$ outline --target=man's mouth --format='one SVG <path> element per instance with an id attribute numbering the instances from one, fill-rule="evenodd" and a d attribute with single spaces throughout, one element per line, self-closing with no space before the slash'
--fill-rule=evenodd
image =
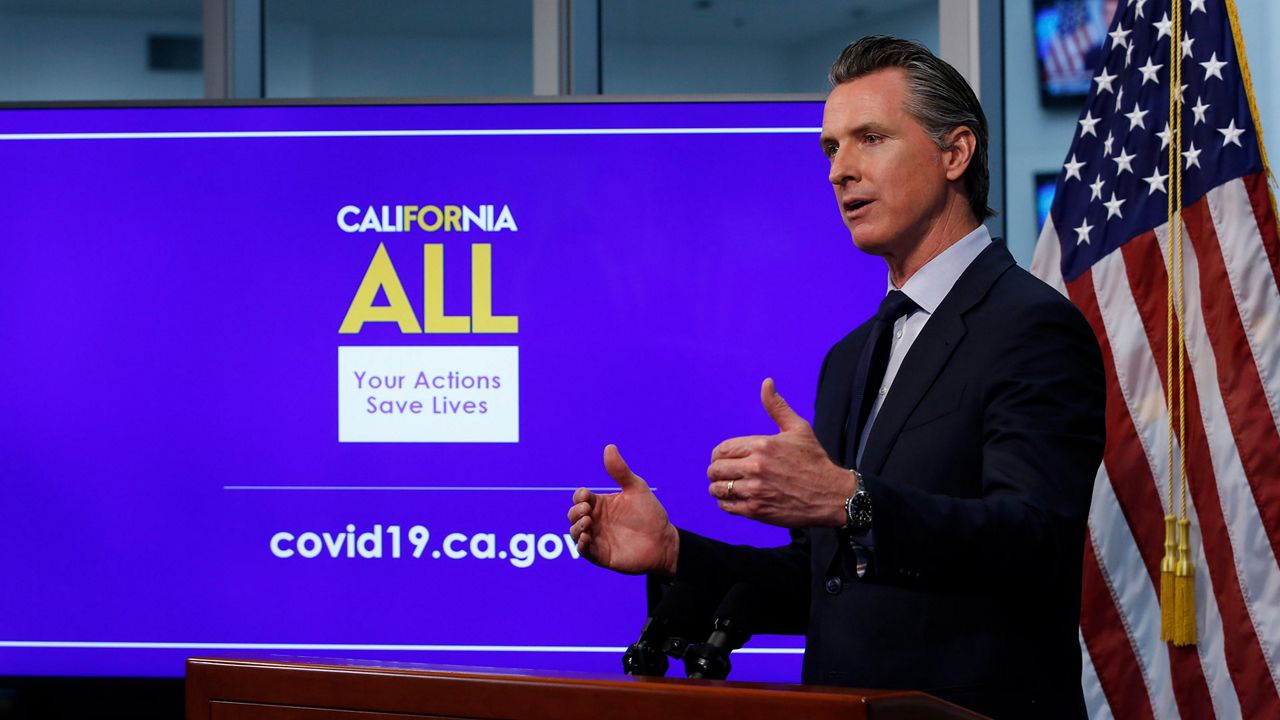
<path id="1" fill-rule="evenodd" d="M 868 204 L 873 201 L 864 199 L 857 199 L 859 200 L 854 200 L 843 203 L 845 212 L 851 214 L 855 213 L 868 205 Z"/>

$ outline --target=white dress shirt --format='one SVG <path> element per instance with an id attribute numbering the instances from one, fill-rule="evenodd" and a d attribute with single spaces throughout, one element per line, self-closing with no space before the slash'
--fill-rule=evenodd
<path id="1" fill-rule="evenodd" d="M 889 358 L 883 381 L 875 397 L 861 436 L 856 461 L 859 465 L 872 427 L 904 358 L 936 309 L 971 263 L 991 242 L 990 233 L 983 224 L 976 229 L 933 258 L 911 276 L 902 288 L 895 287 L 890 279 L 887 283 L 886 295 L 893 290 L 900 290 L 916 303 L 918 309 L 897 319 L 894 325 Z"/>

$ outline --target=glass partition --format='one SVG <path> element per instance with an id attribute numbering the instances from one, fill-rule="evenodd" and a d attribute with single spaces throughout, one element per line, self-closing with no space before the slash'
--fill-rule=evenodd
<path id="1" fill-rule="evenodd" d="M 201 0 L 116 0 L 107 3 L 82 0 L 6 0 L 0 9 L 0 101 L 110 100 L 200 98 L 204 92 L 201 57 Z"/>
<path id="2" fill-rule="evenodd" d="M 263 0 L 265 96 L 287 98 L 313 97 L 502 96 L 532 94 L 532 5 L 530 0 L 443 1 L 383 0 L 348 2 L 336 0 Z"/>
<path id="3" fill-rule="evenodd" d="M 815 0 L 801 4 L 779 0 L 604 0 L 600 7 L 602 87 L 605 94 L 684 93 L 826 93 L 826 74 L 837 53 L 851 41 L 869 34 L 888 34 L 919 40 L 937 53 L 939 44 L 938 0 L 907 0 L 892 4 L 867 0 Z"/>

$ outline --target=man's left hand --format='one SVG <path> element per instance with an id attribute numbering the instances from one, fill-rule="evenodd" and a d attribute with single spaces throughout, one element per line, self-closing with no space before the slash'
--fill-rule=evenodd
<path id="1" fill-rule="evenodd" d="M 857 480 L 853 473 L 832 463 L 818 441 L 809 423 L 797 414 L 779 394 L 772 379 L 765 379 L 761 391 L 762 404 L 781 432 L 775 435 L 738 437 L 726 440 L 714 449 L 708 475 L 711 481 L 709 491 L 724 511 L 772 524 L 790 528 L 807 527 L 839 527 L 845 525 L 847 518 L 843 502 L 857 490 Z"/>

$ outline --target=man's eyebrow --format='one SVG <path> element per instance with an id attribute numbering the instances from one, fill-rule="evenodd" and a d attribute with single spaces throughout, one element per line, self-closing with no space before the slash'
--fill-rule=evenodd
<path id="1" fill-rule="evenodd" d="M 869 133 L 888 134 L 887 128 L 880 124 L 875 122 L 868 122 L 854 128 L 851 132 L 854 136 L 864 135 Z"/>
<path id="2" fill-rule="evenodd" d="M 873 122 L 869 122 L 856 126 L 847 133 L 855 137 L 871 133 L 886 135 L 891 134 L 886 127 L 879 123 Z M 828 144 L 837 142 L 836 138 L 834 133 L 823 131 L 819 138 L 820 145 L 825 146 Z"/>

